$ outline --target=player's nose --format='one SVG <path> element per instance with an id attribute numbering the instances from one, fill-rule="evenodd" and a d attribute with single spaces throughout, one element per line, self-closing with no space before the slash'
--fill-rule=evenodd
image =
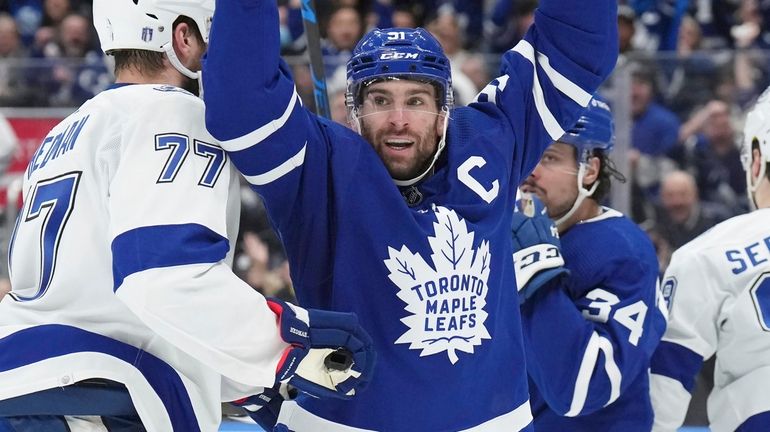
<path id="1" fill-rule="evenodd" d="M 400 109 L 395 109 L 388 112 L 388 120 L 390 124 L 398 128 L 402 128 L 406 127 L 409 123 L 409 116 L 405 112 L 405 110 L 398 108 Z"/>

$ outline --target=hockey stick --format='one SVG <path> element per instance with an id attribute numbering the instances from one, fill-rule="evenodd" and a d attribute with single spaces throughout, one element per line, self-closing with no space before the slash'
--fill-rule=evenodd
<path id="1" fill-rule="evenodd" d="M 317 18 L 315 0 L 302 0 L 302 14 L 304 27 L 307 40 L 307 48 L 310 59 L 310 66 L 314 89 L 314 97 L 316 108 L 316 113 L 321 116 L 327 118 L 331 117 L 330 109 L 326 86 L 324 66 L 320 43 L 320 33 Z"/>

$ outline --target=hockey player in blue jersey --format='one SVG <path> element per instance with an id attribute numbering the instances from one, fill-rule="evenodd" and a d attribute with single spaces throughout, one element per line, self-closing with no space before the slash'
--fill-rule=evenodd
<path id="1" fill-rule="evenodd" d="M 651 356 L 665 328 L 665 311 L 658 307 L 658 264 L 653 246 L 643 231 L 618 211 L 599 205 L 609 191 L 611 179 L 619 176 L 608 157 L 614 142 L 612 117 L 607 104 L 596 97 L 573 127 L 546 151 L 536 168 L 523 184 L 524 202 L 539 202 L 541 211 L 524 204 L 514 216 L 513 227 L 514 248 L 521 248 L 514 255 L 518 286 L 522 300 L 522 323 L 535 430 L 540 431 L 649 431 L 652 424 L 648 372 Z"/>
<path id="2" fill-rule="evenodd" d="M 300 305 L 355 312 L 372 337 L 379 357 L 370 387 L 351 401 L 320 400 L 302 396 L 283 405 L 279 421 L 295 431 L 519 431 L 531 423 L 517 296 L 509 287 L 514 283 L 510 222 L 517 184 L 533 169 L 545 148 L 575 121 L 595 89 L 613 68 L 617 52 L 615 0 L 543 0 L 527 37 L 503 56 L 501 75 L 492 81 L 469 107 L 453 107 L 450 65 L 437 40 L 423 29 L 376 29 L 361 38 L 348 65 L 347 103 L 353 130 L 314 115 L 302 105 L 285 63 L 279 57 L 278 17 L 275 0 L 225 0 L 218 2 L 203 78 L 207 126 L 264 201 L 272 220 L 284 240 Z"/>
<path id="3" fill-rule="evenodd" d="M 705 360 L 715 354 L 714 385 L 708 398 L 709 429 L 715 432 L 765 432 L 770 430 L 770 307 L 770 88 L 761 96 L 746 117 L 742 147 L 742 159 L 747 181 L 749 199 L 757 210 L 724 221 L 680 248 L 674 253 L 665 274 L 662 289 L 670 310 L 669 325 L 653 358 L 651 370 L 651 389 L 655 420 L 653 432 L 676 431 L 684 420 L 697 374 Z"/>
<path id="4" fill-rule="evenodd" d="M 353 314 L 308 310 L 265 298 L 235 276 L 230 267 L 239 213 L 239 175 L 216 140 L 205 130 L 203 101 L 184 88 L 195 89 L 214 8 L 212 0 L 94 0 L 92 13 L 103 51 L 115 56 L 116 84 L 84 104 L 49 133 L 33 157 L 24 176 L 24 202 L 10 242 L 9 263 L 13 290 L 0 301 L 0 431 L 56 432 L 86 430 L 217 431 L 221 420 L 221 402 L 239 400 L 259 419 L 265 417 L 264 400 L 253 396 L 281 382 L 318 396 L 349 398 L 368 381 L 373 362 L 371 342 Z M 339 347 L 349 350 L 355 365 L 327 368 L 324 359 Z"/>

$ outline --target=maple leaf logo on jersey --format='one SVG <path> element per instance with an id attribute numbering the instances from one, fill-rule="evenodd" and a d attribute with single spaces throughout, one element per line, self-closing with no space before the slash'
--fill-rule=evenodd
<path id="1" fill-rule="evenodd" d="M 484 324 L 488 314 L 484 311 L 491 257 L 488 240 L 484 241 L 474 250 L 474 233 L 468 231 L 466 222 L 460 218 L 455 211 L 439 206 L 433 207 L 437 222 L 433 223 L 435 236 L 427 238 L 432 250 L 431 258 L 433 267 L 418 253 L 412 253 L 405 244 L 400 250 L 389 247 L 389 258 L 384 262 L 390 272 L 389 279 L 399 287 L 398 297 L 408 305 L 404 309 L 412 314 L 400 320 L 410 328 L 394 343 L 409 344 L 410 349 L 421 350 L 420 357 L 446 352 L 453 365 L 459 360 L 457 350 L 473 354 L 475 345 L 480 345 L 483 339 L 491 338 Z"/>

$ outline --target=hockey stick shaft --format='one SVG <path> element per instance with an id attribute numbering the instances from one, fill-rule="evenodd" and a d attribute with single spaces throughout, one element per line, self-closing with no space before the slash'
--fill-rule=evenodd
<path id="1" fill-rule="evenodd" d="M 310 60 L 310 65 L 311 73 L 314 89 L 314 97 L 316 108 L 316 113 L 321 116 L 327 118 L 331 116 L 329 103 L 326 86 L 325 71 L 320 42 L 320 33 L 316 11 L 316 5 L 315 0 L 302 0 L 302 14 L 304 27 L 307 39 L 307 48 Z"/>

